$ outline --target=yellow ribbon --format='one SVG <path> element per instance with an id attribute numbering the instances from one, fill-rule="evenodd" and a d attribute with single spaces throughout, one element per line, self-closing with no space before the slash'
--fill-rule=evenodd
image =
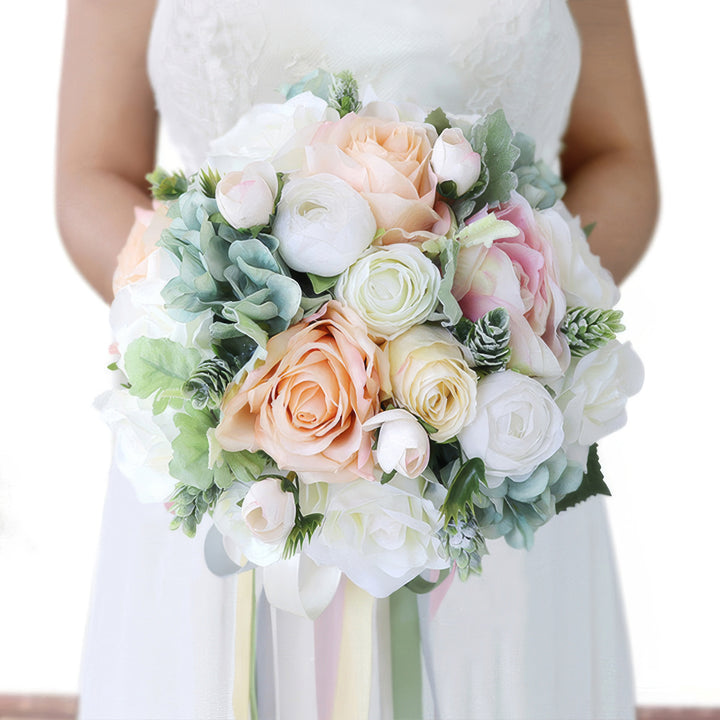
<path id="1" fill-rule="evenodd" d="M 251 704 L 255 696 L 254 687 L 254 620 L 255 601 L 254 570 L 238 573 L 237 578 L 235 624 L 235 656 L 232 701 L 233 713 L 235 720 L 249 720 L 251 716 Z"/>
<path id="2" fill-rule="evenodd" d="M 345 589 L 343 624 L 332 720 L 368 720 L 369 714 L 372 666 L 372 631 L 374 598 L 348 580 Z"/>

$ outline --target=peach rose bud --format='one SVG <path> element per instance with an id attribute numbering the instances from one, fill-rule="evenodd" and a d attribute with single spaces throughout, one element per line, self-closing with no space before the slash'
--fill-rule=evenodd
<path id="1" fill-rule="evenodd" d="M 431 156 L 431 165 L 440 183 L 447 181 L 455 181 L 458 196 L 463 195 L 478 181 L 482 167 L 482 160 L 479 154 L 473 151 L 472 147 L 459 128 L 446 128 L 440 135 L 434 145 Z"/>

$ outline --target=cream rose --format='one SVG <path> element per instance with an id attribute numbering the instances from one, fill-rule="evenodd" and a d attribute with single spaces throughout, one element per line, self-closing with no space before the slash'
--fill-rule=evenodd
<path id="1" fill-rule="evenodd" d="M 379 466 L 387 473 L 395 471 L 409 478 L 418 478 L 427 467 L 430 455 L 430 445 L 427 433 L 414 416 L 404 409 L 392 409 L 378 414 L 363 424 L 363 429 L 370 431 L 379 428 L 375 456 Z"/>
<path id="2" fill-rule="evenodd" d="M 482 160 L 479 154 L 473 151 L 472 147 L 459 128 L 445 128 L 433 146 L 431 157 L 431 164 L 439 182 L 452 181 L 456 183 L 457 196 L 462 195 L 470 189 L 478 180 L 482 167 Z"/>
<path id="3" fill-rule="evenodd" d="M 426 569 L 441 569 L 448 566 L 447 560 L 443 558 L 437 532 L 442 524 L 441 512 L 421 493 L 426 482 L 396 476 L 392 481 L 384 485 L 363 480 L 332 488 L 323 524 L 306 548 L 307 555 L 320 564 L 336 565 L 355 583 L 376 597 L 386 597 Z"/>
<path id="4" fill-rule="evenodd" d="M 225 450 L 265 450 L 281 469 L 296 470 L 303 481 L 347 482 L 360 477 L 373 478 L 372 434 L 362 429 L 363 423 L 378 413 L 388 383 L 385 357 L 371 340 L 361 319 L 350 309 L 332 300 L 321 311 L 268 340 L 266 360 L 227 390 L 222 406 L 222 417 L 216 431 L 217 440 Z"/>
<path id="5" fill-rule="evenodd" d="M 491 374 L 479 381 L 477 391 L 477 412 L 474 419 L 458 435 L 462 450 L 470 457 L 479 457 L 484 461 L 488 486 L 493 488 L 501 485 L 507 476 L 517 483 L 526 480 L 540 464 L 549 458 L 561 447 L 563 440 L 562 413 L 548 392 L 540 382 L 510 370 Z"/>
<path id="6" fill-rule="evenodd" d="M 267 225 L 274 208 L 278 185 L 277 174 L 268 161 L 259 161 L 248 164 L 242 171 L 234 171 L 225 175 L 216 186 L 216 198 L 219 211 L 232 227 L 238 229 Z"/>
<path id="7" fill-rule="evenodd" d="M 230 558 L 239 565 L 243 566 L 248 561 L 260 566 L 265 566 L 282 559 L 285 542 L 295 522 L 295 502 L 293 494 L 282 492 L 280 478 L 266 478 L 251 485 L 248 491 L 239 483 L 234 484 L 219 497 L 213 515 L 214 523 L 223 536 L 223 544 Z"/>
<path id="8" fill-rule="evenodd" d="M 455 436 L 475 416 L 476 376 L 465 361 L 461 347 L 447 330 L 422 324 L 412 328 L 387 344 L 393 396 L 401 405 L 436 429 L 430 438 L 438 442 L 443 442 Z"/>
<path id="9" fill-rule="evenodd" d="M 398 244 L 366 254 L 351 266 L 339 279 L 335 289 L 337 298 L 357 311 L 365 321 L 372 335 L 387 340 L 393 339 L 415 325 L 424 323 L 436 307 L 441 279 L 439 269 L 415 246 Z"/>
<path id="10" fill-rule="evenodd" d="M 322 174 L 311 177 L 302 177 L 291 179 L 283 189 L 273 227 L 273 233 L 279 240 L 279 251 L 286 263 L 293 269 L 323 276 L 334 276 L 346 270 L 372 243 L 377 227 L 367 202 L 346 182 L 332 175 Z"/>

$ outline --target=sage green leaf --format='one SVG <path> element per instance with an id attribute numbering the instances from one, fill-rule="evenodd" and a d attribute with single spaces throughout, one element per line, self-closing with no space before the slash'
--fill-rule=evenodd
<path id="1" fill-rule="evenodd" d="M 604 479 L 599 459 L 597 444 L 595 444 L 590 447 L 588 456 L 587 467 L 580 486 L 576 491 L 569 494 L 556 504 L 556 510 L 558 513 L 568 509 L 586 500 L 595 495 L 602 494 L 610 497 L 611 493 Z"/>
<path id="2" fill-rule="evenodd" d="M 456 299 L 452 294 L 453 281 L 457 265 L 457 260 L 460 247 L 458 241 L 454 241 L 445 245 L 440 254 L 441 271 L 442 277 L 439 288 L 438 295 L 438 299 L 442 307 L 445 318 L 442 322 L 443 325 L 448 326 L 456 325 L 462 317 L 462 311 Z"/>
<path id="3" fill-rule="evenodd" d="M 444 111 L 439 107 L 437 107 L 426 116 L 425 122 L 433 126 L 439 135 L 443 132 L 442 131 L 451 127 L 450 123 Z"/>
<path id="4" fill-rule="evenodd" d="M 188 348 L 166 338 L 156 339 L 141 337 L 130 343 L 125 355 L 126 373 L 131 384 L 131 394 L 145 399 L 157 391 L 181 391 L 182 387 L 199 363 L 201 358 L 199 351 L 193 348 Z"/>
<path id="5" fill-rule="evenodd" d="M 297 82 L 293 84 L 280 86 L 280 91 L 285 97 L 288 100 L 303 92 L 310 92 L 319 97 L 327 101 L 330 95 L 330 89 L 332 85 L 333 75 L 324 70 L 318 69 L 307 74 Z"/>
<path id="6" fill-rule="evenodd" d="M 306 273 L 312 285 L 313 289 L 316 294 L 322 294 L 334 287 L 340 275 L 328 277 L 316 275 L 312 273 Z"/>
<path id="7" fill-rule="evenodd" d="M 173 420 L 180 434 L 172 442 L 173 457 L 169 464 L 169 470 L 171 475 L 182 483 L 204 490 L 208 489 L 213 483 L 214 472 L 209 466 L 209 443 L 207 435 L 209 429 L 216 424 L 210 412 L 193 409 L 187 412 L 177 414 Z"/>
<path id="8" fill-rule="evenodd" d="M 266 463 L 266 457 L 261 453 L 244 450 L 244 451 L 233 452 L 223 451 L 222 456 L 224 462 L 231 470 L 235 479 L 244 484 L 249 484 L 255 481 L 261 475 Z"/>
<path id="9" fill-rule="evenodd" d="M 480 485 L 485 483 L 485 467 L 481 458 L 471 458 L 462 465 L 452 479 L 448 488 L 448 492 L 442 508 L 445 519 L 445 529 L 452 522 L 456 523 L 471 514 L 473 505 L 472 501 L 473 495 L 480 491 Z"/>

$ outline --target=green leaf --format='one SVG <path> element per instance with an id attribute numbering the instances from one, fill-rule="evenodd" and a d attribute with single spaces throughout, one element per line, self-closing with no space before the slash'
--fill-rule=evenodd
<path id="1" fill-rule="evenodd" d="M 438 299 L 442 307 L 447 320 L 442 323 L 447 326 L 456 325 L 462 317 L 462 311 L 457 301 L 452 293 L 452 289 L 460 246 L 457 241 L 452 241 L 443 248 L 440 253 L 440 260 L 442 277 L 439 288 Z"/>
<path id="2" fill-rule="evenodd" d="M 164 201 L 172 200 L 177 198 L 188 190 L 188 180 L 184 173 L 181 171 L 170 174 L 159 166 L 153 172 L 145 176 L 150 185 L 150 189 L 153 196 L 156 199 Z"/>
<path id="3" fill-rule="evenodd" d="M 567 495 L 560 501 L 556 505 L 556 512 L 560 513 L 586 500 L 595 495 L 603 494 L 610 497 L 611 493 L 605 482 L 601 467 L 596 443 L 590 447 L 588 457 L 587 468 L 579 488 L 575 491 Z"/>
<path id="4" fill-rule="evenodd" d="M 336 109 L 342 118 L 349 113 L 358 111 L 361 107 L 358 95 L 358 85 L 353 75 L 348 71 L 342 71 L 338 73 L 333 74 L 329 90 L 328 105 Z"/>
<path id="5" fill-rule="evenodd" d="M 212 415 L 208 412 L 194 409 L 186 413 L 178 413 L 173 420 L 180 433 L 172 443 L 173 457 L 169 464 L 169 470 L 171 475 L 182 483 L 204 490 L 208 489 L 213 483 L 213 471 L 209 466 L 209 443 L 207 435 L 208 430 L 215 425 Z"/>
<path id="6" fill-rule="evenodd" d="M 225 462 L 232 472 L 235 479 L 244 484 L 248 484 L 255 481 L 261 473 L 266 463 L 266 459 L 262 453 L 244 450 L 235 452 L 223 451 L 222 456 Z"/>
<path id="7" fill-rule="evenodd" d="M 597 222 L 593 222 L 583 227 L 583 231 L 586 236 L 588 240 L 590 236 L 594 230 L 597 224 Z"/>
<path id="8" fill-rule="evenodd" d="M 130 343 L 125 355 L 126 372 L 132 387 L 131 394 L 145 399 L 157 391 L 169 391 L 168 397 L 173 396 L 173 391 L 180 391 L 199 363 L 201 358 L 200 352 L 193 348 L 187 348 L 166 338 L 158 339 L 141 337 Z"/>
<path id="9" fill-rule="evenodd" d="M 296 523 L 290 532 L 286 540 L 283 555 L 284 559 L 289 559 L 301 549 L 305 541 L 309 540 L 322 523 L 323 515 L 318 513 L 312 514 L 307 516 L 303 516 L 298 509 L 296 517 Z"/>
<path id="10" fill-rule="evenodd" d="M 447 528 L 450 522 L 456 522 L 467 517 L 472 510 L 472 496 L 480 491 L 480 483 L 485 484 L 485 467 L 481 458 L 470 458 L 460 468 L 452 479 L 448 488 L 448 493 L 442 507 L 442 511 L 445 517 L 445 528 Z"/>
<path id="11" fill-rule="evenodd" d="M 339 275 L 328 277 L 316 275 L 312 273 L 306 273 L 312 285 L 314 292 L 319 295 L 329 290 L 336 285 Z"/>
<path id="12" fill-rule="evenodd" d="M 206 197 L 215 198 L 217 185 L 221 179 L 220 173 L 215 169 L 208 167 L 200 170 L 199 175 L 199 181 L 202 191 Z"/>
<path id="13" fill-rule="evenodd" d="M 397 471 L 393 470 L 389 472 L 383 472 L 381 479 L 381 484 L 385 484 L 391 481 L 395 476 Z"/>
<path id="14" fill-rule="evenodd" d="M 438 135 L 442 133 L 442 131 L 451 127 L 450 123 L 444 111 L 439 106 L 426 116 L 425 122 L 433 126 L 437 130 Z"/>

